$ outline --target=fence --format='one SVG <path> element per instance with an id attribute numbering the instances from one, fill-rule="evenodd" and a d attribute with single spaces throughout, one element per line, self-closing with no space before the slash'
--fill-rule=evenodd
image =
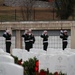
<path id="1" fill-rule="evenodd" d="M 54 20 L 58 20 L 60 19 L 56 17 L 56 11 L 55 13 L 54 9 L 30 9 L 32 10 L 28 9 L 22 8 L 15 9 L 15 8 L 10 10 L 6 9 L 8 10 L 0 10 L 0 21 L 31 21 L 29 20 L 34 21 L 47 21 Z M 75 15 L 71 16 L 70 17 L 68 20 L 75 20 Z"/>

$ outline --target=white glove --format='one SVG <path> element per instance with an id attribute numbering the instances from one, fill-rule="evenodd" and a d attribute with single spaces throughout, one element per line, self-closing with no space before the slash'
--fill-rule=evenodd
<path id="1" fill-rule="evenodd" d="M 63 30 L 59 31 L 62 33 L 63 33 Z"/>
<path id="2" fill-rule="evenodd" d="M 4 32 L 4 34 L 7 34 L 7 32 Z"/>
<path id="3" fill-rule="evenodd" d="M 41 34 L 44 35 L 44 33 Z"/>

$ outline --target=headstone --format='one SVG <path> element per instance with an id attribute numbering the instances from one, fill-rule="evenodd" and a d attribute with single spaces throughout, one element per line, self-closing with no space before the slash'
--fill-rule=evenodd
<path id="1" fill-rule="evenodd" d="M 34 57 L 38 58 L 38 54 L 34 52 L 30 52 L 32 51 L 28 52 L 27 50 L 22 50 L 22 60 L 25 61 L 31 58 L 35 58 Z"/>
<path id="2" fill-rule="evenodd" d="M 63 53 L 67 55 L 71 55 L 75 54 L 74 52 L 70 50 L 69 52 L 69 50 L 65 50 Z"/>
<path id="3" fill-rule="evenodd" d="M 2 52 L 1 54 L 0 52 L 0 55 L 6 55 L 10 56 L 10 54 L 6 52 Z"/>
<path id="4" fill-rule="evenodd" d="M 67 51 L 75 53 L 75 49 L 67 48 L 64 50 Z"/>
<path id="5" fill-rule="evenodd" d="M 23 67 L 20 66 L 13 63 L 9 63 L 3 62 L 5 63 L 1 62 L 0 63 L 0 75 L 23 75 Z"/>
<path id="6" fill-rule="evenodd" d="M 48 52 L 46 51 L 42 50 L 44 49 L 39 49 L 33 48 L 29 51 L 33 53 L 34 53 L 37 59 L 39 59 L 40 55 L 44 55 Z"/>
<path id="7" fill-rule="evenodd" d="M 4 50 L 0 48 L 0 53 L 3 53 L 4 51 Z"/>
<path id="8" fill-rule="evenodd" d="M 1 49 L 0 50 L 0 55 L 11 55 L 8 53 L 3 51 L 5 50 Z"/>
<path id="9" fill-rule="evenodd" d="M 47 52 L 42 49 L 33 48 L 29 50 L 31 51 L 30 52 L 38 53 L 40 55 L 41 54 L 45 54 Z"/>
<path id="10" fill-rule="evenodd" d="M 23 49 L 22 52 L 22 60 L 24 61 L 28 60 L 28 55 L 29 57 L 28 51 Z"/>
<path id="11" fill-rule="evenodd" d="M 56 72 L 57 71 L 58 72 L 67 73 L 68 71 L 67 72 L 68 68 L 68 57 L 65 55 L 55 55 L 49 58 L 49 62 L 48 65 L 49 63 L 48 67 L 51 73 L 52 72 Z M 65 62 L 64 63 L 64 61 L 65 61 Z M 51 69 L 50 70 L 50 68 L 51 68 Z"/>
<path id="12" fill-rule="evenodd" d="M 47 70 L 47 66 L 46 61 L 47 63 L 46 59 L 47 55 L 40 55 L 39 58 L 39 70 L 43 69 L 46 70 Z"/>
<path id="13" fill-rule="evenodd" d="M 6 55 L 0 55 L 0 62 L 3 62 L 14 63 L 14 58 L 10 56 Z"/>
<path id="14" fill-rule="evenodd" d="M 16 49 L 12 49 L 12 54 L 13 56 L 17 56 L 19 58 L 17 59 L 22 59 L 22 49 L 14 48 Z"/>
<path id="15" fill-rule="evenodd" d="M 63 50 L 65 51 L 58 49 L 60 50 L 56 49 L 52 50 L 54 49 L 51 50 L 50 48 L 47 53 L 44 55 L 40 55 L 39 58 L 39 70 L 43 69 L 47 70 L 48 68 L 50 73 L 51 71 L 53 73 L 57 71 L 57 72 L 61 72 L 66 74 L 69 75 L 75 75 L 75 64 L 74 66 L 75 62 L 75 53 L 69 49 L 70 50 Z"/>
<path id="16" fill-rule="evenodd" d="M 31 52 L 35 52 L 36 54 L 36 52 L 39 53 L 45 51 L 43 49 L 31 48 L 30 50 Z"/>
<path id="17" fill-rule="evenodd" d="M 34 57 L 38 59 L 38 54 L 39 53 L 29 52 L 29 58 L 34 58 Z"/>
<path id="18" fill-rule="evenodd" d="M 47 53 L 48 54 L 59 54 L 64 52 L 62 51 L 64 50 L 60 49 L 48 48 Z"/>
<path id="19" fill-rule="evenodd" d="M 69 64 L 68 73 L 66 74 L 71 75 L 75 75 L 75 54 L 71 54 L 73 55 L 69 55 L 68 61 L 69 59 Z"/>

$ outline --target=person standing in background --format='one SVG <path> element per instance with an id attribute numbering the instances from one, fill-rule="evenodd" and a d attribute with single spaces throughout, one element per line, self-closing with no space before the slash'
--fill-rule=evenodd
<path id="1" fill-rule="evenodd" d="M 11 43 L 11 34 L 10 30 L 6 30 L 6 32 L 4 32 L 3 36 L 6 40 L 5 39 L 6 45 L 6 52 L 9 53 L 10 53 Z"/>
<path id="2" fill-rule="evenodd" d="M 21 36 L 24 38 L 25 45 L 25 49 L 29 52 L 32 47 L 33 49 L 33 45 L 35 41 L 35 38 L 33 34 L 32 35 L 32 30 L 30 29 L 28 30 L 24 31 L 26 32 Z"/>
<path id="3" fill-rule="evenodd" d="M 47 51 L 48 43 L 48 36 L 49 38 L 48 33 L 46 30 L 42 33 L 41 38 L 43 38 L 43 50 Z"/>
<path id="4" fill-rule="evenodd" d="M 67 47 L 68 41 L 67 42 L 68 37 L 67 30 L 63 30 L 65 31 L 61 30 L 60 33 L 60 37 L 62 40 L 62 48 L 63 50 Z"/>
<path id="5" fill-rule="evenodd" d="M 35 38 L 33 34 L 31 29 L 29 29 L 28 32 L 29 37 L 29 41 L 30 49 L 33 48 L 33 44 L 35 43 Z"/>
<path id="6" fill-rule="evenodd" d="M 28 30 L 25 30 L 24 34 L 21 36 L 24 38 L 25 46 L 25 50 L 29 51 L 30 47 L 29 46 L 29 41 Z"/>

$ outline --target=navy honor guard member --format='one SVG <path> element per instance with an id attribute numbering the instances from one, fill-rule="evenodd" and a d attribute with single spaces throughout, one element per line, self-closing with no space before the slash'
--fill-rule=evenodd
<path id="1" fill-rule="evenodd" d="M 60 33 L 60 37 L 62 40 L 62 48 L 63 50 L 67 47 L 68 41 L 67 42 L 68 37 L 67 30 L 63 30 L 65 31 L 61 30 Z"/>
<path id="2" fill-rule="evenodd" d="M 30 48 L 33 48 L 33 44 L 35 43 L 35 38 L 33 34 L 31 29 L 29 29 L 28 32 L 30 45 Z"/>
<path id="3" fill-rule="evenodd" d="M 25 32 L 22 36 L 24 39 L 25 44 L 25 48 L 28 52 L 29 50 L 29 43 L 28 32 L 26 29 Z"/>
<path id="4" fill-rule="evenodd" d="M 6 52 L 10 53 L 11 41 L 11 35 L 10 30 L 6 30 L 6 32 L 4 32 L 3 36 L 6 40 Z"/>
<path id="5" fill-rule="evenodd" d="M 34 35 L 33 35 L 31 30 L 29 29 L 30 30 L 26 30 L 24 34 L 22 36 L 24 39 L 25 45 L 25 49 L 28 51 L 30 51 L 31 48 L 33 48 L 33 45 L 35 41 L 35 39 Z"/>
<path id="6" fill-rule="evenodd" d="M 41 38 L 43 38 L 43 50 L 47 51 L 48 43 L 48 36 L 49 38 L 48 33 L 46 30 L 42 33 Z"/>

